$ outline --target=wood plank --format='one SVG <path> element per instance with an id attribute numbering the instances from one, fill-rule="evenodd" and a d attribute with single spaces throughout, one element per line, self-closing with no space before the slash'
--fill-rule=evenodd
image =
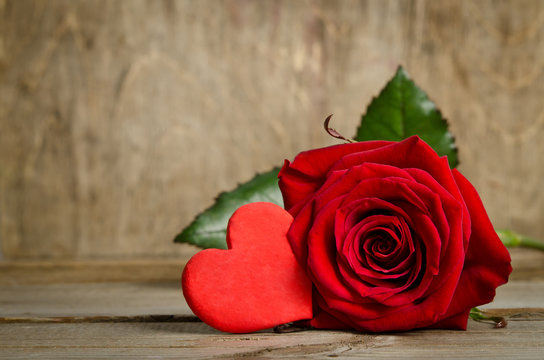
<path id="1" fill-rule="evenodd" d="M 182 295 L 180 282 L 130 282 L 128 283 L 96 283 L 74 284 L 18 285 L 0 286 L 0 317 L 14 318 L 43 318 L 76 316 L 77 317 L 168 315 L 174 315 L 187 316 L 192 314 Z M 485 309 L 508 308 L 541 308 L 544 304 L 544 281 L 513 281 L 498 289 L 495 299 L 492 303 L 481 307 Z"/>
<path id="2" fill-rule="evenodd" d="M 56 284 L 102 282 L 122 282 L 133 281 L 137 282 L 156 281 L 179 281 L 183 267 L 190 257 L 202 249 L 191 246 L 182 246 L 183 250 L 176 258 L 162 259 L 117 259 L 113 260 L 101 259 L 75 260 L 44 260 L 38 261 L 34 260 L 0 261 L 0 285 L 31 284 Z M 513 273 L 509 279 L 513 280 L 544 280 L 544 253 L 533 249 L 513 248 L 510 251 L 512 258 Z"/>
<path id="3" fill-rule="evenodd" d="M 192 315 L 183 297 L 179 281 L 177 282 L 106 283 L 66 284 L 30 285 L 0 286 L 0 317 L 17 317 L 21 318 L 83 316 L 91 317 L 100 316 L 127 316 L 150 315 Z"/>
<path id="4" fill-rule="evenodd" d="M 497 290 L 496 295 L 493 301 L 489 304 L 482 306 L 482 308 L 522 308 L 531 307 L 538 308 L 544 306 L 544 281 L 519 281 L 513 280 L 506 284 L 501 286 Z"/>
<path id="5" fill-rule="evenodd" d="M 121 261 L 53 262 L 49 261 L 31 262 L 0 263 L 0 316 L 25 318 L 48 317 L 85 316 L 89 317 L 104 316 L 192 315 L 182 295 L 180 281 L 182 267 L 189 255 L 185 259 L 153 261 L 149 260 L 131 261 Z M 542 274 L 544 254 L 529 249 L 513 249 L 512 253 L 514 270 L 511 282 L 498 288 L 495 301 L 483 308 L 540 308 L 544 302 L 544 278 Z"/>
<path id="6" fill-rule="evenodd" d="M 190 257 L 200 249 L 190 247 L 186 249 L 178 258 L 174 259 L 95 260 L 47 261 L 18 261 L 0 262 L 0 285 L 31 284 L 57 284 L 103 282 L 122 282 L 133 281 L 137 282 L 166 281 L 179 281 L 184 265 Z"/>
<path id="7" fill-rule="evenodd" d="M 511 321 L 507 329 L 492 329 L 490 324 L 470 321 L 468 331 L 429 330 L 384 334 L 365 334 L 337 331 L 308 331 L 285 334 L 276 334 L 270 331 L 250 334 L 223 334 L 202 323 L 121 323 L 95 324 L 5 324 L 0 327 L 0 359 L 53 358 L 67 359 L 80 358 L 109 358 L 113 356 L 123 358 L 181 358 L 196 359 L 217 357 L 230 358 L 240 357 L 255 358 L 309 358 L 316 359 L 345 358 L 435 358 L 455 359 L 473 357 L 493 359 L 534 359 L 541 358 L 544 350 L 544 320 L 520 321 Z"/>
<path id="8" fill-rule="evenodd" d="M 511 254 L 513 271 L 510 277 L 510 280 L 544 280 L 544 251 L 539 251 L 534 249 L 520 248 L 513 248 L 509 249 L 510 254 Z"/>
<path id="9" fill-rule="evenodd" d="M 541 276 L 541 254 L 533 251 L 513 249 L 514 266 L 519 275 L 506 285 L 499 288 L 494 302 L 485 307 L 495 315 L 505 316 L 509 323 L 506 329 L 494 329 L 491 324 L 469 321 L 468 332 L 456 331 L 430 330 L 385 334 L 365 334 L 337 331 L 309 331 L 286 334 L 275 334 L 269 330 L 256 333 L 239 335 L 221 333 L 196 320 L 182 297 L 179 281 L 180 265 L 175 261 L 163 263 L 150 261 L 119 262 L 116 267 L 114 261 L 90 262 L 27 262 L 3 266 L 0 277 L 0 359 L 26 359 L 31 357 L 40 359 L 109 358 L 180 358 L 197 359 L 242 357 L 253 358 L 300 358 L 327 359 L 332 357 L 345 358 L 465 358 L 470 357 L 493 358 L 541 358 L 544 350 L 544 280 Z M 141 276 L 147 281 L 133 281 Z M 105 278 L 111 281 L 96 282 Z"/>

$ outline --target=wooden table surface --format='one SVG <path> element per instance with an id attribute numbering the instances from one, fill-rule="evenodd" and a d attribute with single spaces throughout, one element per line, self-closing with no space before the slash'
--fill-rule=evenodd
<path id="1" fill-rule="evenodd" d="M 469 320 L 468 331 L 422 330 L 402 333 L 364 334 L 346 331 L 308 331 L 285 334 L 276 334 L 269 330 L 256 333 L 237 335 L 219 332 L 198 321 L 187 306 L 181 294 L 179 278 L 185 259 L 153 261 L 23 262 L 0 263 L 0 359 L 59 358 L 212 358 L 307 358 L 318 359 L 341 358 L 465 358 L 544 359 L 544 253 L 515 248 L 512 252 L 514 270 L 509 283 L 499 289 L 494 302 L 481 308 L 506 317 L 509 325 L 504 329 L 495 329 L 492 324 Z"/>

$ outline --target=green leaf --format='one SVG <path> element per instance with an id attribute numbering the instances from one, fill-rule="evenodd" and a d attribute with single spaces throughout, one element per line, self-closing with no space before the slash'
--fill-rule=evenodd
<path id="1" fill-rule="evenodd" d="M 283 207 L 283 201 L 281 193 L 278 186 L 278 177 L 279 168 L 275 168 L 268 172 L 256 175 L 253 179 L 240 185 L 235 189 L 231 191 L 221 193 L 216 199 L 214 204 L 209 208 L 200 213 L 180 234 L 175 237 L 174 242 L 189 243 L 204 248 L 215 248 L 226 249 L 226 231 L 228 222 L 231 216 L 240 206 L 254 202 L 271 202 Z"/>
<path id="2" fill-rule="evenodd" d="M 458 166 L 457 151 L 453 137 L 448 130 L 448 124 L 435 105 L 428 97 L 409 77 L 402 67 L 399 67 L 395 75 L 386 85 L 379 95 L 373 99 L 367 109 L 367 113 L 363 117 L 355 138 L 357 141 L 378 140 L 400 141 L 413 135 L 417 135 L 433 148 L 440 155 L 447 155 L 451 168 Z"/>

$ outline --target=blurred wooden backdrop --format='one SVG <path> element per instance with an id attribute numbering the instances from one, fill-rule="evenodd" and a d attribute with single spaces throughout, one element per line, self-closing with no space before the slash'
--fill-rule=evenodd
<path id="1" fill-rule="evenodd" d="M 62 1 L 0 0 L 0 244 L 3 258 L 99 258 L 176 256 L 183 248 L 170 240 L 199 211 L 210 205 L 217 192 L 227 190 L 304 149 L 335 143 L 322 130 L 323 117 L 334 112 L 334 127 L 346 135 L 354 134 L 362 111 L 401 64 L 441 107 L 458 141 L 462 170 L 480 191 L 495 226 L 510 228 L 540 238 L 544 238 L 544 203 L 541 189 L 544 172 L 544 13 L 544 1 L 415 0 L 325 1 Z"/>

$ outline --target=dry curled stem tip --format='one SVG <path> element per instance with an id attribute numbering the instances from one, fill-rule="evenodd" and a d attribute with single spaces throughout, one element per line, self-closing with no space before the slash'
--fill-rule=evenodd
<path id="1" fill-rule="evenodd" d="M 331 136 L 335 138 L 343 140 L 349 143 L 353 143 L 353 140 L 347 138 L 342 135 L 334 129 L 330 127 L 329 126 L 330 121 L 333 115 L 334 114 L 331 114 L 325 119 L 324 124 L 325 131 Z"/>
<path id="2" fill-rule="evenodd" d="M 506 328 L 507 326 L 507 321 L 503 318 L 502 318 L 495 324 L 494 328 Z"/>

